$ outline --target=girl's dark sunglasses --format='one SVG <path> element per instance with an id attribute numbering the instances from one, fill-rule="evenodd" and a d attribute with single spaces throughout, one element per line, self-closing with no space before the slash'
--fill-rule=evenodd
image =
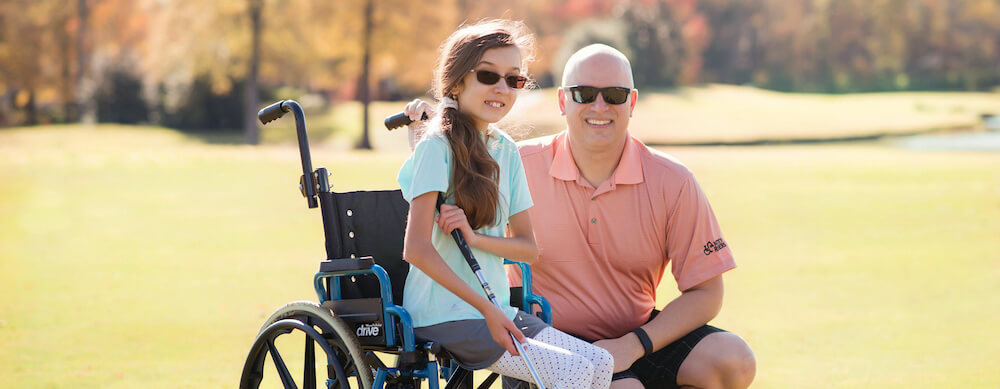
<path id="1" fill-rule="evenodd" d="M 609 87 L 599 88 L 591 86 L 578 86 L 570 86 L 565 88 L 570 94 L 572 98 L 576 103 L 587 104 L 594 102 L 599 92 L 607 104 L 618 105 L 625 103 L 632 89 L 624 87 Z"/>
<path id="2" fill-rule="evenodd" d="M 485 70 L 470 69 L 469 73 L 476 73 L 476 77 L 479 82 L 485 85 L 495 85 L 502 77 L 509 87 L 515 89 L 523 89 L 527 81 L 526 77 L 518 75 L 514 75 L 502 76 L 497 73 Z"/>

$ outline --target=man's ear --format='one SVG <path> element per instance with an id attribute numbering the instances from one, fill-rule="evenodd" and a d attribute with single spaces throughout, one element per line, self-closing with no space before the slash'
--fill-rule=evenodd
<path id="1" fill-rule="evenodd" d="M 630 118 L 635 108 L 637 101 L 638 93 L 637 89 L 633 89 L 631 92 L 630 111 Z"/>
<path id="2" fill-rule="evenodd" d="M 560 111 L 562 116 L 565 116 L 565 93 L 563 89 L 559 88 L 558 90 L 557 88 L 558 103 Z"/>

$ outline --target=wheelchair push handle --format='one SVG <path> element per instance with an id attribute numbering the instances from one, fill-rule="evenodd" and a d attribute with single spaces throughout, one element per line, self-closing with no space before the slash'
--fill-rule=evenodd
<path id="1" fill-rule="evenodd" d="M 403 111 L 394 115 L 388 117 L 384 120 L 384 124 L 389 131 L 390 131 L 403 126 L 408 125 L 413 122 Z M 427 120 L 428 117 L 425 111 L 422 115 L 420 120 Z"/>
<path id="2" fill-rule="evenodd" d="M 303 172 L 301 180 L 301 189 L 303 194 L 307 199 L 309 208 L 316 208 L 318 204 L 317 194 L 318 190 L 317 185 L 317 176 L 314 178 L 306 129 L 304 113 L 299 103 L 293 100 L 283 100 L 272 104 L 260 110 L 257 115 L 262 124 L 266 124 L 281 117 L 288 112 L 292 112 L 295 119 L 297 136 Z M 326 179 L 323 176 L 321 180 Z"/>
<path id="3" fill-rule="evenodd" d="M 262 124 L 266 124 L 281 117 L 291 109 L 283 106 L 284 101 L 278 101 L 260 110 L 257 115 Z"/>

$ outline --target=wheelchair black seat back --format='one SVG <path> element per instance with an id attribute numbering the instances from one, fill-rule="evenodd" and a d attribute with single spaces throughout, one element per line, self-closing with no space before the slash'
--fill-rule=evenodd
<path id="1" fill-rule="evenodd" d="M 386 270 L 392 283 L 393 304 L 402 305 L 403 286 L 410 266 L 402 259 L 403 242 L 409 206 L 398 189 L 384 191 L 360 191 L 341 193 L 325 192 L 320 196 L 329 196 L 330 210 L 323 213 L 327 254 L 329 259 L 371 257 Z M 379 297 L 379 285 L 376 277 L 363 277 L 356 282 L 342 285 L 342 298 L 347 299 L 371 297 Z"/>
<path id="2" fill-rule="evenodd" d="M 294 113 L 303 171 L 300 188 L 310 208 L 321 208 L 327 256 L 314 277 L 314 285 L 319 301 L 294 301 L 280 308 L 266 320 L 252 345 L 243 369 L 240 388 L 258 388 L 265 377 L 265 363 L 269 358 L 284 388 L 298 387 L 275 341 L 286 334 L 301 333 L 305 334 L 305 350 L 302 362 L 302 388 L 314 389 L 317 385 L 317 353 L 322 352 L 326 359 L 326 378 L 323 384 L 328 388 L 369 388 L 378 387 L 419 388 L 425 379 L 429 388 L 438 388 L 438 378 L 449 378 L 446 388 L 472 386 L 472 373 L 457 366 L 444 350 L 431 343 L 418 343 L 414 338 L 412 320 L 402 305 L 403 289 L 409 266 L 402 258 L 403 243 L 409 206 L 399 190 L 332 193 L 326 168 L 312 169 L 302 110 L 295 101 L 285 100 L 271 105 L 257 113 L 263 124 L 278 118 L 288 111 Z M 530 269 L 524 264 L 516 263 L 522 270 L 524 286 L 519 301 L 526 306 L 539 305 L 543 320 L 552 323 L 547 301 L 531 293 Z M 394 367 L 387 366 L 374 352 L 396 355 Z M 488 387 L 497 377 L 494 373 L 480 387 Z"/>
<path id="3" fill-rule="evenodd" d="M 386 273 L 390 282 L 391 298 L 386 303 L 402 306 L 403 289 L 410 265 L 402 259 L 403 243 L 409 206 L 398 189 L 382 191 L 359 191 L 342 193 L 324 192 L 319 193 L 323 212 L 328 260 L 321 263 L 320 273 L 336 274 L 341 271 L 370 269 L 373 263 L 379 265 Z M 351 325 L 363 346 L 385 346 L 384 316 L 381 312 L 383 305 L 382 281 L 374 274 L 353 275 L 348 283 L 341 278 L 329 277 L 325 279 L 324 289 L 329 290 L 339 284 L 340 298 L 334 293 L 323 303 Z"/>

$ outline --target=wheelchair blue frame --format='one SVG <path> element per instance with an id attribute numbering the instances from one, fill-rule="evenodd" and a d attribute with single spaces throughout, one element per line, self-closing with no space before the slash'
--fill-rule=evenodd
<path id="1" fill-rule="evenodd" d="M 412 320 L 408 312 L 401 306 L 393 304 L 391 285 L 388 273 L 379 264 L 373 264 L 367 269 L 334 271 L 330 272 L 317 272 L 314 277 L 314 287 L 320 303 L 341 299 L 340 278 L 373 274 L 378 280 L 380 289 L 380 297 L 385 320 L 386 349 L 381 351 L 390 352 L 394 351 L 409 352 L 418 351 L 414 336 Z M 419 369 L 406 373 L 397 368 L 379 368 L 375 376 L 374 387 L 379 388 L 383 387 L 387 378 L 392 375 L 409 374 L 413 377 L 428 380 L 428 388 L 435 389 L 439 387 L 438 380 L 431 377 L 448 378 L 454 371 L 456 366 L 438 366 L 436 359 L 430 358 L 425 369 Z M 551 325 L 551 309 L 547 301 L 541 296 L 531 293 L 531 269 L 526 263 L 506 260 L 503 263 L 518 266 L 522 275 L 522 296 L 523 306 L 530 309 L 537 305 L 540 310 L 540 319 Z M 395 333 L 397 320 L 401 328 L 399 336 Z M 398 345 L 400 336 L 402 340 L 402 345 Z"/>
<path id="2" fill-rule="evenodd" d="M 384 345 L 379 338 L 361 349 L 364 357 L 373 351 L 399 355 L 396 367 L 387 367 L 379 361 L 373 379 L 373 388 L 383 388 L 390 381 L 395 384 L 412 379 L 427 379 L 429 388 L 439 388 L 439 378 L 448 378 L 448 388 L 472 381 L 470 372 L 460 368 L 453 359 L 448 363 L 439 363 L 433 344 L 418 344 L 415 339 L 412 320 L 408 312 L 401 306 L 394 304 L 392 286 L 389 275 L 385 268 L 376 263 L 354 265 L 361 262 L 344 262 L 349 266 L 322 267 L 314 276 L 314 286 L 321 307 L 328 301 L 346 301 L 354 299 L 342 296 L 341 280 L 345 277 L 373 276 L 377 279 L 384 332 Z M 321 207 L 324 219 L 324 231 L 329 239 L 333 228 L 328 222 L 336 217 L 327 208 L 331 193 L 326 168 L 312 169 L 303 111 L 298 103 L 290 99 L 272 104 L 258 112 L 258 118 L 265 124 L 290 112 L 294 114 L 303 172 L 300 182 L 300 189 L 310 208 Z M 337 377 L 358 376 L 357 372 L 345 373 L 337 361 L 331 360 L 334 352 L 321 334 L 315 331 L 308 319 L 284 319 L 263 328 L 245 364 L 241 387 L 257 388 L 262 376 L 263 352 L 270 352 L 277 363 L 282 363 L 273 345 L 273 337 L 297 328 L 307 334 L 306 347 L 306 369 L 312 372 L 312 359 L 313 341 L 320 344 L 328 358 L 328 369 L 338 370 Z M 531 269 L 526 263 L 504 260 L 505 264 L 519 266 L 522 276 L 522 290 L 520 298 L 525 311 L 532 312 L 536 305 L 539 309 L 538 316 L 549 325 L 552 321 L 551 309 L 545 298 L 532 293 Z M 282 372 L 279 367 L 279 375 L 286 386 L 294 384 L 286 369 Z M 325 381 L 327 388 L 345 384 L 329 378 Z M 308 309 L 296 308 L 292 312 L 308 318 Z M 339 261 L 334 255 L 328 246 L 328 261 Z M 306 381 L 303 388 L 313 388 L 316 384 Z M 485 384 L 489 384 L 496 376 L 491 376 Z M 351 333 L 341 337 L 356 337 Z M 332 268 L 344 270 L 325 271 Z M 344 257 L 345 261 L 356 260 Z M 375 304 L 370 300 L 364 304 Z"/>

